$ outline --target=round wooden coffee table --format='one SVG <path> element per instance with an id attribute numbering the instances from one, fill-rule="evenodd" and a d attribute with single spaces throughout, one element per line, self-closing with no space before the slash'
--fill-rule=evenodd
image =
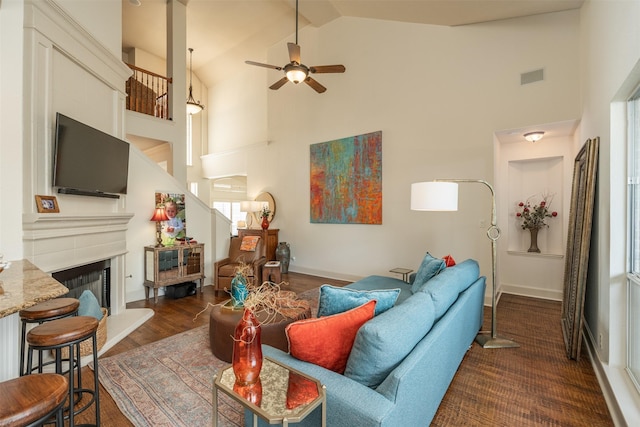
<path id="1" fill-rule="evenodd" d="M 217 305 L 211 310 L 209 328 L 210 344 L 213 355 L 219 359 L 229 363 L 232 361 L 233 347 L 233 337 L 236 325 L 240 320 L 242 316 L 243 310 L 231 310 Z M 295 309 L 296 318 L 287 318 L 278 314 L 270 323 L 265 324 L 261 324 L 261 343 L 266 344 L 284 351 L 288 353 L 288 341 L 285 332 L 285 327 L 294 321 L 311 317 L 311 312 L 309 308 Z M 267 317 L 265 313 L 258 313 L 258 318 L 262 323 Z"/>

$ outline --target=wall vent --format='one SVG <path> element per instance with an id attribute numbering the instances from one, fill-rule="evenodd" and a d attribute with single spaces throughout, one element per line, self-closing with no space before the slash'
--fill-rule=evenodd
<path id="1" fill-rule="evenodd" d="M 544 80 L 544 71 L 543 69 L 540 69 L 536 70 L 524 73 L 521 74 L 521 85 L 523 85 L 540 81 Z"/>

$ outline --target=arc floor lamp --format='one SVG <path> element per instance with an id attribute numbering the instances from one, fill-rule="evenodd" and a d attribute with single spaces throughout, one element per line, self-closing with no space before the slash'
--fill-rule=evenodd
<path id="1" fill-rule="evenodd" d="M 517 343 L 510 339 L 498 336 L 497 331 L 497 306 L 496 302 L 497 292 L 496 280 L 497 262 L 497 241 L 500 236 L 500 230 L 497 226 L 495 195 L 493 187 L 487 182 L 483 180 L 465 179 L 438 179 L 431 182 L 425 182 L 413 183 L 411 187 L 411 210 L 422 211 L 458 211 L 458 183 L 477 183 L 485 185 L 491 192 L 492 203 L 491 224 L 486 233 L 491 242 L 492 254 L 492 316 L 490 332 L 480 332 L 476 337 L 476 342 L 484 348 L 507 348 L 520 347 Z"/>

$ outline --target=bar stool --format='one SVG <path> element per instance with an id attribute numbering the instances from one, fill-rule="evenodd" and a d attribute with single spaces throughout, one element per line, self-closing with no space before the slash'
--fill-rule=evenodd
<path id="1" fill-rule="evenodd" d="M 79 307 L 79 300 L 74 298 L 58 298 L 39 303 L 31 307 L 21 310 L 19 314 L 22 323 L 21 332 L 20 361 L 20 367 L 19 372 L 21 376 L 32 372 L 26 372 L 24 368 L 24 361 L 26 342 L 26 332 L 27 324 L 32 323 L 36 323 L 41 324 L 45 322 L 62 318 L 76 315 Z M 42 368 L 46 365 L 42 361 L 42 354 L 40 351 L 39 356 L 39 362 L 37 368 L 39 373 L 42 373 Z"/>
<path id="2" fill-rule="evenodd" d="M 13 427 L 24 426 L 40 426 L 55 415 L 55 427 L 63 427 L 63 407 L 68 391 L 68 381 L 63 375 L 49 373 L 24 376 L 0 383 L 0 425 Z"/>
<path id="3" fill-rule="evenodd" d="M 68 371 L 69 377 L 68 396 L 69 406 L 64 409 L 69 411 L 64 418 L 69 420 L 69 427 L 74 427 L 74 417 L 88 408 L 93 404 L 95 405 L 95 426 L 100 426 L 99 384 L 96 333 L 99 323 L 96 318 L 89 316 L 74 316 L 50 321 L 35 327 L 27 333 L 27 341 L 28 345 L 27 372 L 32 372 L 33 352 L 38 351 L 46 351 L 53 350 L 55 354 L 55 369 L 58 374 L 63 373 L 62 362 L 67 359 L 62 359 L 62 348 L 68 348 Z M 88 339 L 92 339 L 94 382 L 94 389 L 83 388 L 82 381 L 80 358 L 80 348 L 79 344 Z M 85 393 L 91 395 L 91 399 L 76 409 L 75 404 L 81 401 Z M 74 367 L 77 367 L 77 388 L 74 379 Z"/>

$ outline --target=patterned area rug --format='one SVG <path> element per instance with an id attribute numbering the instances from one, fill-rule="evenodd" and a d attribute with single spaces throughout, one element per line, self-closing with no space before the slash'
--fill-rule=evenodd
<path id="1" fill-rule="evenodd" d="M 208 333 L 208 324 L 142 347 L 100 360 L 99 381 L 109 393 L 125 416 L 136 426 L 179 426 L 190 427 L 212 425 L 212 394 L 213 374 L 229 364 L 216 358 L 211 352 Z M 243 411 L 241 406 L 223 394 L 218 396 L 219 412 L 219 425 L 224 427 L 243 426 Z"/>
<path id="2" fill-rule="evenodd" d="M 213 376 L 218 370 L 230 365 L 212 355 L 209 342 L 209 326 L 205 325 L 111 357 L 100 359 L 99 380 L 112 397 L 124 415 L 137 427 L 150 426 L 157 427 L 182 426 L 186 427 L 209 426 L 212 422 L 212 398 Z M 242 406 L 222 393 L 218 395 L 219 426 L 226 427 L 243 426 L 244 418 Z M 318 289 L 300 293 L 300 298 L 310 300 L 312 313 L 317 310 Z"/>

